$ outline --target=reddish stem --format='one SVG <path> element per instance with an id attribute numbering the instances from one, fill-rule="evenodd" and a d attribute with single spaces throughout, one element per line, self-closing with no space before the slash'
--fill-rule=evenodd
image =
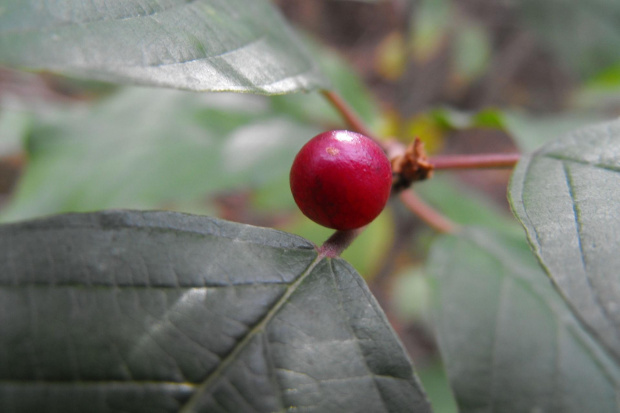
<path id="1" fill-rule="evenodd" d="M 358 229 L 343 231 L 337 231 L 328 238 L 321 247 L 318 248 L 319 256 L 323 257 L 334 258 L 338 257 L 361 233 L 364 227 Z"/>
<path id="2" fill-rule="evenodd" d="M 445 169 L 476 169 L 499 168 L 513 168 L 522 155 L 518 153 L 509 153 L 505 154 L 497 153 L 492 154 L 457 155 L 442 155 L 430 158 L 429 161 L 436 170 Z"/>
<path id="3" fill-rule="evenodd" d="M 427 204 L 411 190 L 407 190 L 400 193 L 399 196 L 401 200 L 408 209 L 419 217 L 423 221 L 431 227 L 440 232 L 445 233 L 455 233 L 459 228 L 459 226 Z"/>
<path id="4" fill-rule="evenodd" d="M 445 155 L 432 158 L 430 162 L 435 169 L 467 169 L 498 168 L 512 168 L 518 161 L 521 154 L 485 154 L 481 155 Z M 391 160 L 406 150 L 405 146 L 394 140 L 386 142 L 377 140 L 372 133 L 343 98 L 336 92 L 323 89 L 322 94 L 340 114 L 352 130 L 365 135 L 373 139 L 384 147 Z M 400 192 L 399 197 L 406 207 L 431 227 L 442 233 L 452 233 L 458 230 L 459 226 L 451 221 L 419 198 L 412 190 Z M 346 231 L 336 231 L 318 250 L 320 257 L 337 258 L 357 237 L 362 232 L 363 228 Z"/>
<path id="5" fill-rule="evenodd" d="M 336 92 L 329 90 L 323 90 L 322 93 L 324 96 L 341 115 L 344 119 L 351 130 L 362 134 L 376 141 L 378 140 L 373 137 L 373 134 L 370 130 L 341 96 Z"/>

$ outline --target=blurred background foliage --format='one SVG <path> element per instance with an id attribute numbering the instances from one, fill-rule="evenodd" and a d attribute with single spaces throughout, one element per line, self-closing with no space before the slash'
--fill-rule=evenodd
<path id="1" fill-rule="evenodd" d="M 579 1 L 407 0 L 361 1 L 313 0 L 278 0 L 273 2 L 304 35 L 334 86 L 379 136 L 395 137 L 406 144 L 419 135 L 430 153 L 531 152 L 549 139 L 580 126 L 620 114 L 620 4 L 614 0 Z M 321 243 L 331 232 L 307 220 L 296 210 L 288 186 L 288 171 L 294 156 L 303 143 L 322 130 L 344 127 L 338 115 L 319 93 L 267 97 L 241 94 L 199 94 L 159 89 L 121 87 L 102 83 L 0 69 L 0 220 L 5 222 L 62 212 L 119 208 L 166 209 L 219 216 L 229 220 L 282 229 Z M 423 270 L 424 258 L 434 233 L 394 201 L 344 255 L 366 278 L 410 353 L 438 413 L 456 411 L 437 352 L 429 316 L 433 286 Z M 509 171 L 438 172 L 434 179 L 415 188 L 425 200 L 458 223 L 484 225 L 510 234 L 521 230 L 511 217 L 505 195 Z"/>

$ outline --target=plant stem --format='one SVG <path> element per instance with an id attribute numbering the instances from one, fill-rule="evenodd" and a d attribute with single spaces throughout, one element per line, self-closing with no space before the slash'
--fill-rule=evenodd
<path id="1" fill-rule="evenodd" d="M 435 170 L 448 169 L 478 169 L 501 168 L 513 168 L 522 155 L 518 153 L 508 153 L 506 154 L 496 153 L 494 154 L 455 155 L 442 155 L 430 158 L 429 161 L 433 166 Z"/>
<path id="2" fill-rule="evenodd" d="M 341 115 L 346 122 L 349 128 L 356 132 L 360 133 L 376 141 L 378 140 L 373 137 L 373 134 L 370 130 L 353 110 L 348 104 L 337 92 L 329 90 L 323 90 L 321 93 Z"/>
<path id="3" fill-rule="evenodd" d="M 428 225 L 441 233 L 455 233 L 459 228 L 459 226 L 427 204 L 411 190 L 405 190 L 399 194 L 400 199 L 406 207 Z"/>
<path id="4" fill-rule="evenodd" d="M 446 155 L 438 156 L 429 160 L 434 169 L 475 169 L 498 168 L 513 168 L 520 158 L 520 154 L 515 153 L 511 154 Z M 393 159 L 406 151 L 406 147 L 395 140 L 387 141 L 378 141 L 369 129 L 348 104 L 338 93 L 330 90 L 322 90 L 322 94 L 341 115 L 351 130 L 365 135 L 382 145 L 389 158 Z M 444 233 L 452 233 L 458 230 L 459 226 L 420 199 L 412 190 L 401 191 L 399 197 L 406 207 L 428 225 L 438 231 Z M 336 231 L 323 245 L 318 248 L 319 257 L 337 258 L 357 237 L 362 232 L 363 228 L 346 231 Z"/>
<path id="5" fill-rule="evenodd" d="M 339 256 L 361 233 L 365 227 L 356 229 L 343 231 L 337 231 L 328 238 L 318 250 L 320 257 L 335 258 Z"/>

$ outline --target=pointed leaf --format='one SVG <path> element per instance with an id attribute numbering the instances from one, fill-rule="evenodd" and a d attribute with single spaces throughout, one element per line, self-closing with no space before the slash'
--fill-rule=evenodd
<path id="1" fill-rule="evenodd" d="M 357 273 L 343 260 L 317 259 L 316 251 L 308 241 L 285 233 L 196 216 L 175 213 L 118 211 L 88 214 L 73 214 L 0 227 L 0 410 L 4 412 L 80 411 L 97 412 L 276 412 L 292 410 L 324 412 L 428 412 L 429 408 L 409 361 L 380 308 Z"/>
<path id="2" fill-rule="evenodd" d="M 309 54 L 278 11 L 265 0 L 181 0 L 147 1 L 129 0 L 100 3 L 72 0 L 48 4 L 33 1 L 9 0 L 3 2 L 0 14 L 0 62 L 9 65 L 39 70 L 47 70 L 89 78 L 117 82 L 169 87 L 199 91 L 237 91 L 273 94 L 325 87 L 326 83 Z"/>
<path id="3" fill-rule="evenodd" d="M 617 411 L 617 395 L 620 388 L 620 369 L 617 363 L 583 327 L 551 284 L 532 254 L 523 238 L 470 229 L 457 237 L 444 236 L 434 245 L 428 270 L 437 280 L 438 307 L 436 320 L 441 351 L 461 412 L 488 412 L 517 413 L 538 411 L 552 413 L 591 412 L 604 413 Z"/>
<path id="4" fill-rule="evenodd" d="M 599 337 L 620 360 L 620 253 L 620 217 L 618 210 L 620 203 L 620 120 L 578 130 L 557 141 L 546 146 L 532 156 L 524 158 L 515 170 L 510 187 L 511 204 L 515 214 L 525 227 L 533 249 L 544 267 L 576 313 Z"/>

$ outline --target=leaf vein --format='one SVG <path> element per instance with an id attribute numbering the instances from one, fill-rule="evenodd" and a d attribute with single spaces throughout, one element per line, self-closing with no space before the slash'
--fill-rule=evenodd
<path id="1" fill-rule="evenodd" d="M 317 256 L 304 272 L 290 285 L 282 296 L 267 313 L 230 352 L 222 361 L 216 369 L 203 381 L 195 392 L 180 410 L 179 413 L 184 413 L 191 412 L 200 399 L 203 393 L 220 378 L 225 369 L 229 367 L 234 362 L 235 358 L 251 341 L 253 337 L 263 331 L 266 326 L 286 303 L 291 296 L 296 290 L 312 272 L 315 267 L 323 258 L 317 254 Z"/>

